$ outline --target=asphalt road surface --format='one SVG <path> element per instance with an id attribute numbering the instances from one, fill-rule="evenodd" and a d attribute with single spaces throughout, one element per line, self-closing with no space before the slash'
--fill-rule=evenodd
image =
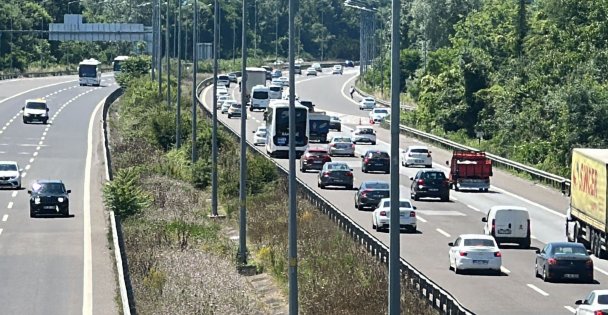
<path id="1" fill-rule="evenodd" d="M 402 233 L 400 250 L 403 258 L 457 298 L 462 304 L 478 314 L 574 314 L 574 302 L 585 297 L 590 290 L 602 288 L 602 284 L 608 283 L 608 261 L 594 259 L 596 284 L 568 283 L 546 283 L 534 276 L 535 250 L 550 241 L 565 241 L 565 214 L 568 204 L 568 199 L 555 191 L 495 169 L 490 191 L 485 193 L 477 192 L 451 191 L 450 202 L 435 201 L 431 199 L 414 202 L 418 215 L 418 233 Z M 507 246 L 503 248 L 503 271 L 501 276 L 477 274 L 457 275 L 449 269 L 447 243 L 456 239 L 459 234 L 483 232 L 482 218 L 493 205 L 513 205 L 526 207 L 531 215 L 532 249 L 524 250 Z M 343 75 L 331 75 L 329 68 L 317 77 L 296 76 L 296 94 L 302 99 L 313 100 L 316 111 L 326 111 L 341 117 L 343 126 L 342 133 L 347 134 L 358 124 L 368 124 L 368 111 L 360 111 L 356 103 L 360 99 L 357 94 L 352 101 L 347 91 L 358 73 L 348 68 Z M 388 246 L 389 242 L 389 233 L 372 231 L 371 211 L 359 211 L 354 206 L 354 192 L 336 189 L 321 189 L 317 187 L 317 173 L 312 172 L 303 174 L 299 170 L 297 176 L 312 189 L 320 193 L 342 211 Z M 356 186 L 365 180 L 376 179 L 390 181 L 389 175 L 361 173 L 361 158 L 333 157 L 333 161 L 346 161 L 354 170 Z M 376 146 L 356 145 L 358 155 L 373 147 L 390 151 L 390 131 L 374 126 L 377 131 L 378 141 Z M 400 166 L 400 188 L 402 197 L 409 198 L 410 176 L 414 176 L 417 169 Z M 451 158 L 451 152 L 428 145 L 433 153 L 434 167 L 448 171 L 445 162 Z M 263 124 L 262 112 L 247 112 L 247 139 L 252 142 L 254 129 Z M 229 119 L 218 112 L 220 120 L 236 131 L 240 131 L 240 117 Z M 422 142 L 401 135 L 399 139 L 401 149 Z M 211 86 L 202 92 L 207 107 L 212 101 Z M 279 163 L 288 168 L 288 159 L 277 159 Z"/>
<path id="2" fill-rule="evenodd" d="M 101 87 L 79 87 L 76 76 L 70 76 L 0 81 L 0 160 L 15 160 L 24 169 L 21 190 L 0 190 L 0 273 L 2 277 L 0 284 L 0 314 L 117 314 L 118 310 L 115 302 L 116 289 L 112 258 L 107 239 L 107 217 L 104 213 L 100 191 L 105 175 L 100 124 L 101 114 L 100 102 L 118 87 L 112 77 L 104 74 Z M 27 190 L 35 179 L 61 179 L 72 192 L 70 196 L 70 217 L 29 217 L 29 197 Z M 23 124 L 22 119 L 22 109 L 26 99 L 43 97 L 47 100 L 51 118 L 48 124 Z"/>

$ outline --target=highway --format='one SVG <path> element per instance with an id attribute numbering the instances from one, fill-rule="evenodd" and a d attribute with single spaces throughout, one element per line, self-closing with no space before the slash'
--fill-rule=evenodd
<path id="1" fill-rule="evenodd" d="M 418 233 L 402 233 L 400 250 L 403 258 L 457 298 L 462 304 L 477 314 L 573 314 L 575 307 L 574 302 L 585 297 L 592 289 L 601 289 L 603 284 L 608 282 L 608 261 L 594 259 L 596 284 L 564 283 L 546 283 L 534 276 L 535 249 L 543 247 L 547 241 L 565 241 L 565 214 L 569 199 L 555 191 L 495 169 L 490 191 L 485 193 L 451 191 L 450 202 L 427 200 L 414 202 L 418 215 Z M 460 233 L 483 233 L 481 218 L 493 205 L 513 205 L 526 207 L 531 215 L 532 249 L 524 250 L 506 246 L 502 249 L 503 255 L 503 271 L 501 276 L 473 274 L 457 275 L 449 269 L 447 243 L 455 240 Z M 329 69 L 324 69 L 324 73 L 316 77 L 307 77 L 296 76 L 296 94 L 302 99 L 312 100 L 317 111 L 326 111 L 341 117 L 343 126 L 342 133 L 348 134 L 359 121 L 367 125 L 369 111 L 359 111 L 356 100 L 351 100 L 347 93 L 357 74 L 354 70 L 347 70 L 343 76 L 331 75 Z M 359 211 L 354 206 L 354 191 L 319 189 L 316 184 L 317 174 L 312 172 L 304 174 L 298 171 L 297 176 L 312 189 L 321 194 L 360 225 L 388 246 L 389 242 L 389 233 L 373 231 L 371 221 L 371 211 Z M 365 180 L 378 179 L 389 181 L 389 175 L 361 173 L 361 158 L 333 157 L 333 161 L 345 161 L 354 169 L 356 186 Z M 371 148 L 390 150 L 390 132 L 375 126 L 378 138 L 377 146 L 356 145 L 358 155 Z M 400 166 L 400 189 L 403 197 L 409 198 L 410 176 L 415 175 L 417 169 Z M 428 145 L 433 152 L 434 167 L 448 171 L 444 163 L 451 157 L 451 152 Z M 247 139 L 252 142 L 253 136 L 252 131 L 263 124 L 262 112 L 248 112 Z M 218 112 L 220 120 L 238 132 L 240 128 L 240 118 L 229 119 Z M 401 135 L 399 139 L 401 149 L 421 142 Z M 212 103 L 211 86 L 202 91 L 205 107 Z M 278 163 L 288 168 L 288 159 L 277 159 Z"/>
<path id="2" fill-rule="evenodd" d="M 118 314 L 115 301 L 116 289 L 112 258 L 107 239 L 107 219 L 100 196 L 101 186 L 105 178 L 102 135 L 100 128 L 101 112 L 100 102 L 117 88 L 112 76 L 103 75 L 102 87 L 79 87 L 76 76 L 70 76 L 0 81 L 0 160 L 16 160 L 24 171 L 22 181 L 24 188 L 20 190 L 0 190 L 0 272 L 2 279 L 0 286 L 0 314 Z M 70 196 L 70 217 L 29 217 L 29 197 L 27 190 L 35 179 L 61 179 L 72 192 Z M 48 125 L 22 123 L 22 109 L 26 99 L 43 97 L 47 100 L 51 118 Z"/>

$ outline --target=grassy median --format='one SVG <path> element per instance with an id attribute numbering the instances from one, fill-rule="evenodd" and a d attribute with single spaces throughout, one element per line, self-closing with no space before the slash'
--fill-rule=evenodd
<path id="1" fill-rule="evenodd" d="M 256 314 L 270 312 L 256 298 L 245 278 L 236 273 L 236 247 L 224 231 L 238 228 L 238 186 L 239 150 L 238 139 L 223 128 L 219 130 L 219 186 L 221 211 L 227 216 L 225 220 L 209 220 L 211 133 L 209 121 L 199 118 L 198 139 L 199 161 L 193 165 L 189 161 L 191 147 L 189 105 L 184 98 L 182 148 L 175 150 L 175 112 L 158 98 L 153 83 L 142 77 L 134 80 L 118 103 L 113 105 L 110 114 L 111 150 L 115 180 L 104 188 L 105 205 L 122 215 L 127 253 L 138 313 L 143 314 Z M 298 198 L 299 305 L 301 314 L 379 314 L 387 312 L 387 268 L 377 261 L 325 216 L 303 198 Z M 259 271 L 271 274 L 286 296 L 287 290 L 287 183 L 268 159 L 248 151 L 248 245 L 252 260 Z M 404 283 L 402 287 L 402 309 L 404 314 L 435 314 L 434 310 Z"/>

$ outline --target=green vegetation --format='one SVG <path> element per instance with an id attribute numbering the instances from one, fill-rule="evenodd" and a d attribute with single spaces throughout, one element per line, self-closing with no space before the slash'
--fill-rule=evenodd
<path id="1" fill-rule="evenodd" d="M 238 229 L 238 187 L 239 149 L 238 140 L 223 128 L 218 128 L 220 207 L 227 218 L 223 220 L 209 219 L 209 178 L 211 139 L 211 127 L 207 119 L 200 119 L 197 147 L 201 158 L 193 167 L 189 160 L 189 127 L 182 132 L 183 146 L 177 150 L 173 144 L 175 139 L 163 128 L 158 128 L 158 121 L 174 121 L 173 109 L 162 103 L 147 75 L 139 77 L 128 74 L 130 78 L 125 94 L 110 110 L 111 149 L 113 169 L 117 182 L 107 183 L 105 198 L 106 205 L 126 204 L 122 221 L 130 270 L 139 314 L 252 314 L 261 307 L 253 301 L 244 277 L 236 275 L 235 246 L 224 231 Z M 387 312 L 387 268 L 369 254 L 316 208 L 300 197 L 298 204 L 300 310 L 302 314 L 366 314 Z M 261 270 L 273 275 L 282 289 L 287 291 L 287 220 L 286 181 L 267 158 L 248 151 L 248 244 L 252 262 Z M 408 281 L 403 281 L 402 308 L 406 314 L 435 314 L 425 300 L 412 290 Z M 184 126 L 189 126 L 188 100 L 183 99 Z M 132 201 L 151 200 L 148 204 Z M 122 189 L 108 188 L 122 185 Z"/>
<path id="2" fill-rule="evenodd" d="M 608 103 L 605 43 L 607 37 L 605 16 L 608 12 L 608 6 L 602 1 L 558 1 L 554 0 L 524 1 L 451 1 L 449 6 L 445 0 L 412 0 L 408 18 L 402 22 L 402 57 L 401 64 L 402 86 L 406 78 L 408 83 L 403 90 L 417 103 L 417 111 L 402 114 L 401 120 L 405 124 L 464 143 L 476 145 L 476 130 L 484 133 L 481 149 L 554 173 L 568 176 L 572 147 L 606 147 L 608 143 L 608 123 L 604 118 L 608 113 Z M 387 69 L 389 63 L 385 61 L 383 67 L 379 66 L 362 78 L 367 86 L 380 80 L 379 68 Z M 383 85 L 388 86 L 389 75 L 385 69 Z M 412 57 L 404 64 L 404 54 Z"/>

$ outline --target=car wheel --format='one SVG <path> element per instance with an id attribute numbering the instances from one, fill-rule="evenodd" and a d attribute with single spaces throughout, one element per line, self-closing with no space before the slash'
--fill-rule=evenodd
<path id="1" fill-rule="evenodd" d="M 425 168 L 431 168 L 432 166 L 432 164 L 428 164 L 430 165 L 425 165 Z"/>
<path id="2" fill-rule="evenodd" d="M 28 122 L 24 117 L 23 122 L 25 124 L 29 123 Z"/>
<path id="3" fill-rule="evenodd" d="M 444 202 L 450 201 L 449 200 L 449 195 L 441 197 L 441 201 Z"/>
<path id="4" fill-rule="evenodd" d="M 231 119 L 232 116 L 229 114 L 228 113 L 228 117 L 227 115 L 228 119 Z"/>
<path id="5" fill-rule="evenodd" d="M 420 199 L 418 195 L 417 194 L 413 194 L 412 197 L 412 199 L 416 200 L 414 201 L 419 201 Z"/>
<path id="6" fill-rule="evenodd" d="M 340 132 L 341 132 L 341 128 L 337 128 L 337 131 Z"/>
<path id="7" fill-rule="evenodd" d="M 384 172 L 387 174 L 390 174 L 390 170 L 388 170 Z"/>
<path id="8" fill-rule="evenodd" d="M 372 143 L 371 141 L 371 145 L 376 145 L 376 141 L 373 141 Z"/>
<path id="9" fill-rule="evenodd" d="M 538 278 L 539 276 L 538 269 L 538 265 L 535 261 L 535 270 L 534 275 L 535 273 L 535 278 Z"/>
<path id="10" fill-rule="evenodd" d="M 325 189 L 327 187 L 325 185 L 321 184 L 318 186 L 322 189 Z"/>
<path id="11" fill-rule="evenodd" d="M 65 208 L 67 209 L 63 209 L 61 212 L 61 213 L 64 217 L 68 217 L 69 215 L 69 208 Z"/>
<path id="12" fill-rule="evenodd" d="M 46 118 L 44 121 L 43 119 L 43 124 L 45 124 L 46 125 L 48 121 Z"/>
<path id="13" fill-rule="evenodd" d="M 453 267 L 455 274 L 461 274 L 461 270 L 457 267 L 456 261 L 454 259 L 454 269 Z"/>
<path id="14" fill-rule="evenodd" d="M 531 244 L 531 240 L 530 238 L 526 238 L 525 240 L 519 243 L 519 247 L 522 249 L 529 249 Z"/>
<path id="15" fill-rule="evenodd" d="M 356 207 L 358 210 L 363 210 L 364 209 L 363 205 L 359 204 L 357 204 Z"/>

